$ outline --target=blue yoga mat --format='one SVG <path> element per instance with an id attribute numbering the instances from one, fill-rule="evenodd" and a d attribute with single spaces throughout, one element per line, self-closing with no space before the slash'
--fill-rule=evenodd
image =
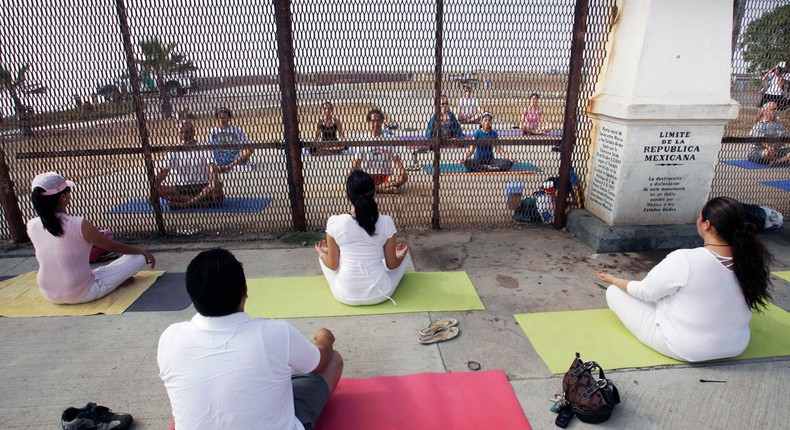
<path id="1" fill-rule="evenodd" d="M 773 187 L 788 191 L 790 191 L 790 180 L 776 180 L 772 181 L 764 181 L 760 183 L 763 184 Z"/>
<path id="2" fill-rule="evenodd" d="M 440 163 L 440 175 L 473 174 L 495 174 L 518 173 L 524 174 L 529 173 L 539 173 L 543 171 L 540 168 L 529 162 L 516 162 L 511 169 L 506 171 L 484 172 L 475 172 L 468 170 L 462 163 Z M 427 174 L 432 175 L 434 171 L 432 164 L 423 164 L 422 168 Z"/>
<path id="3" fill-rule="evenodd" d="M 760 169 L 781 168 L 785 168 L 790 167 L 790 165 L 769 165 L 756 163 L 748 160 L 722 160 L 722 163 L 739 167 L 747 169 Z"/>
<path id="4" fill-rule="evenodd" d="M 226 197 L 221 204 L 209 207 L 192 208 L 171 210 L 165 200 L 160 200 L 160 202 L 163 212 L 186 213 L 253 213 L 260 212 L 268 206 L 273 200 L 273 198 L 267 197 Z M 114 208 L 107 213 L 112 214 L 122 214 L 153 213 L 153 207 L 143 198 L 135 198 Z"/>

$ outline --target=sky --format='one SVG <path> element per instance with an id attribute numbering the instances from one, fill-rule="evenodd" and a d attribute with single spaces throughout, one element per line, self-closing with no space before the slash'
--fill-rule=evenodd
<path id="1" fill-rule="evenodd" d="M 85 98 L 102 83 L 109 83 L 125 70 L 125 59 L 114 0 L 0 0 L 0 63 L 15 72 L 21 64 L 30 63 L 29 82 L 41 82 L 50 89 L 46 96 L 30 96 L 26 102 L 42 109 L 63 109 L 73 106 L 73 95 L 78 94 Z M 292 10 L 297 73 L 314 73 L 325 71 L 392 72 L 432 72 L 435 41 L 435 2 L 430 0 L 368 0 L 364 1 L 292 0 Z M 481 71 L 561 71 L 566 69 L 569 61 L 574 0 L 499 0 L 487 2 L 476 0 L 446 0 L 444 19 L 444 69 L 448 74 Z M 249 0 L 126 0 L 130 29 L 137 56 L 137 42 L 157 35 L 164 43 L 177 42 L 179 52 L 186 54 L 199 68 L 198 77 L 276 75 L 277 69 L 274 12 L 271 1 Z M 745 24 L 773 5 L 786 3 L 778 0 L 751 0 L 747 6 Z M 3 93 L 0 102 L 4 116 L 12 112 L 8 95 Z M 603 4 L 607 0 L 591 0 L 591 4 Z"/>

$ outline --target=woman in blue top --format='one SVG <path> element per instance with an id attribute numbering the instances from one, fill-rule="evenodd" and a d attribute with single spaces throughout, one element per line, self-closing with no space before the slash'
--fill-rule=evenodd
<path id="1" fill-rule="evenodd" d="M 441 96 L 441 109 L 440 118 L 437 125 L 437 121 L 434 114 L 431 118 L 426 130 L 426 138 L 438 137 L 438 133 L 441 128 L 441 137 L 450 139 L 459 138 L 464 138 L 465 136 L 461 128 L 461 125 L 454 113 L 449 110 L 449 103 L 446 96 Z"/>
<path id="2" fill-rule="evenodd" d="M 510 157 L 499 145 L 487 144 L 471 145 L 461 162 L 469 170 L 475 172 L 506 171 L 512 168 L 515 159 Z M 491 140 L 498 139 L 498 133 L 490 127 L 494 116 L 489 111 L 482 114 L 481 123 L 481 128 L 475 131 L 474 138 L 478 140 Z M 495 151 L 505 158 L 494 158 Z M 474 159 L 470 157 L 474 154 Z"/>

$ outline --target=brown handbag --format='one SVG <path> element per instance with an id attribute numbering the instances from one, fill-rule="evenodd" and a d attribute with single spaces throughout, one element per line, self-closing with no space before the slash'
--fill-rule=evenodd
<path id="1" fill-rule="evenodd" d="M 566 373 L 563 379 L 563 391 L 567 408 L 583 422 L 592 424 L 604 422 L 611 416 L 614 406 L 620 402 L 619 392 L 611 380 L 607 379 L 601 366 L 594 361 L 583 362 L 578 352 L 570 368 Z M 598 368 L 598 379 L 596 380 L 592 372 Z"/>

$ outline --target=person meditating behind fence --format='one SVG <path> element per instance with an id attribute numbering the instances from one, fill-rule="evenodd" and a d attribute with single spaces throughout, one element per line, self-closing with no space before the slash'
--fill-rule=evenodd
<path id="1" fill-rule="evenodd" d="M 522 118 L 520 129 L 524 135 L 542 135 L 546 133 L 546 130 L 540 128 L 540 123 L 542 116 L 542 109 L 539 104 L 540 95 L 536 93 L 531 93 L 528 106 L 525 109 Z"/>
<path id="2" fill-rule="evenodd" d="M 642 281 L 628 281 L 597 270 L 597 277 L 610 285 L 606 292 L 607 303 L 624 324 L 641 342 L 662 354 L 682 361 L 693 362 L 733 357 L 742 353 L 749 342 L 752 310 L 758 310 L 770 300 L 768 263 L 772 260 L 771 254 L 756 237 L 751 225 L 745 224 L 745 212 L 742 204 L 728 197 L 717 197 L 707 202 L 701 210 L 696 223 L 698 233 L 704 243 L 702 248 L 675 250 L 650 271 Z"/>
<path id="3" fill-rule="evenodd" d="M 31 201 L 38 216 L 27 223 L 27 232 L 33 244 L 39 267 L 37 278 L 40 293 L 48 301 L 59 304 L 74 304 L 90 302 L 105 296 L 120 286 L 134 282 L 133 276 L 149 262 L 154 269 L 155 261 L 153 255 L 143 249 L 106 238 L 92 223 L 82 217 L 68 215 L 67 210 L 72 200 L 71 189 L 76 185 L 53 171 L 37 175 L 31 183 Z M 89 264 L 89 255 L 94 245 L 110 252 L 124 255 L 107 265 L 92 270 Z"/>
<path id="4" fill-rule="evenodd" d="M 481 108 L 478 99 L 472 95 L 472 89 L 471 85 L 465 85 L 463 88 L 464 96 L 458 99 L 458 119 L 461 124 L 474 124 L 478 123 L 481 117 Z"/>
<path id="5" fill-rule="evenodd" d="M 346 182 L 346 194 L 352 205 L 351 213 L 331 216 L 327 222 L 326 239 L 316 243 L 315 248 L 319 256 L 319 262 L 334 297 L 340 302 L 352 306 L 378 304 L 391 298 L 406 271 L 414 271 L 407 244 L 397 242 L 395 235 L 397 230 L 391 217 L 386 215 L 380 215 L 375 198 L 375 185 L 370 175 L 357 169 L 351 173 Z"/>
<path id="6" fill-rule="evenodd" d="M 177 209 L 195 207 L 205 207 L 220 204 L 223 200 L 223 185 L 219 178 L 220 169 L 209 151 L 176 151 L 168 153 L 166 159 L 164 167 L 160 170 L 155 179 L 155 188 L 160 197 L 169 201 L 169 209 Z M 179 131 L 182 146 L 194 148 L 200 145 L 195 139 L 195 125 L 190 121 L 181 121 Z M 163 185 L 165 180 L 172 171 L 176 175 L 175 185 Z M 149 203 L 152 203 L 152 199 L 149 195 Z"/>
<path id="7" fill-rule="evenodd" d="M 226 107 L 220 107 L 215 112 L 215 117 L 218 125 L 211 129 L 209 135 L 209 144 L 214 145 L 241 144 L 249 144 L 249 141 L 241 128 L 230 123 L 233 116 L 231 110 Z M 242 149 L 223 149 L 213 151 L 216 163 L 221 173 L 229 171 L 235 167 L 241 165 L 246 165 L 253 154 L 254 150 L 250 148 Z"/>
<path id="8" fill-rule="evenodd" d="M 474 138 L 478 141 L 484 141 L 478 144 L 471 145 L 461 162 L 469 170 L 475 172 L 506 171 L 511 169 L 515 160 L 506 153 L 499 145 L 495 145 L 487 141 L 498 139 L 498 135 L 496 131 L 491 128 L 494 115 L 489 112 L 482 113 L 481 128 L 475 131 Z M 495 152 L 503 156 L 505 158 L 494 158 Z M 470 157 L 474 154 L 474 159 Z"/>
<path id="9" fill-rule="evenodd" d="M 370 174 L 376 186 L 376 192 L 393 194 L 399 192 L 399 187 L 406 183 L 408 177 L 399 155 L 394 147 L 373 146 L 359 151 L 352 165 L 352 170 L 361 170 Z M 379 108 L 374 108 L 367 113 L 366 118 L 370 133 L 369 137 L 374 140 L 393 139 L 392 133 L 388 129 L 386 133 L 382 127 L 385 119 L 383 112 Z"/>
<path id="10" fill-rule="evenodd" d="M 437 122 L 435 115 L 432 115 L 428 124 L 426 131 L 426 138 L 438 137 L 439 130 L 441 130 L 441 136 L 447 139 L 464 138 L 465 136 L 461 128 L 461 125 L 454 113 L 449 110 L 449 104 L 447 96 L 441 96 L 440 103 L 441 110 L 439 119 Z"/>
<path id="11" fill-rule="evenodd" d="M 769 101 L 764 104 L 762 111 L 762 117 L 753 127 L 750 133 L 750 137 L 761 138 L 775 138 L 788 137 L 788 133 L 782 123 L 777 120 L 778 104 L 774 101 Z M 781 143 L 756 143 L 748 155 L 748 160 L 759 164 L 782 165 L 790 164 L 790 148 L 786 147 Z"/>
<path id="12" fill-rule="evenodd" d="M 342 125 L 341 120 L 333 115 L 333 104 L 326 100 L 322 105 L 323 114 L 316 124 L 314 142 L 335 142 L 347 139 Z M 315 145 L 310 147 L 310 153 L 316 155 L 338 154 L 348 149 L 348 147 L 339 145 L 331 146 L 325 146 Z"/>

